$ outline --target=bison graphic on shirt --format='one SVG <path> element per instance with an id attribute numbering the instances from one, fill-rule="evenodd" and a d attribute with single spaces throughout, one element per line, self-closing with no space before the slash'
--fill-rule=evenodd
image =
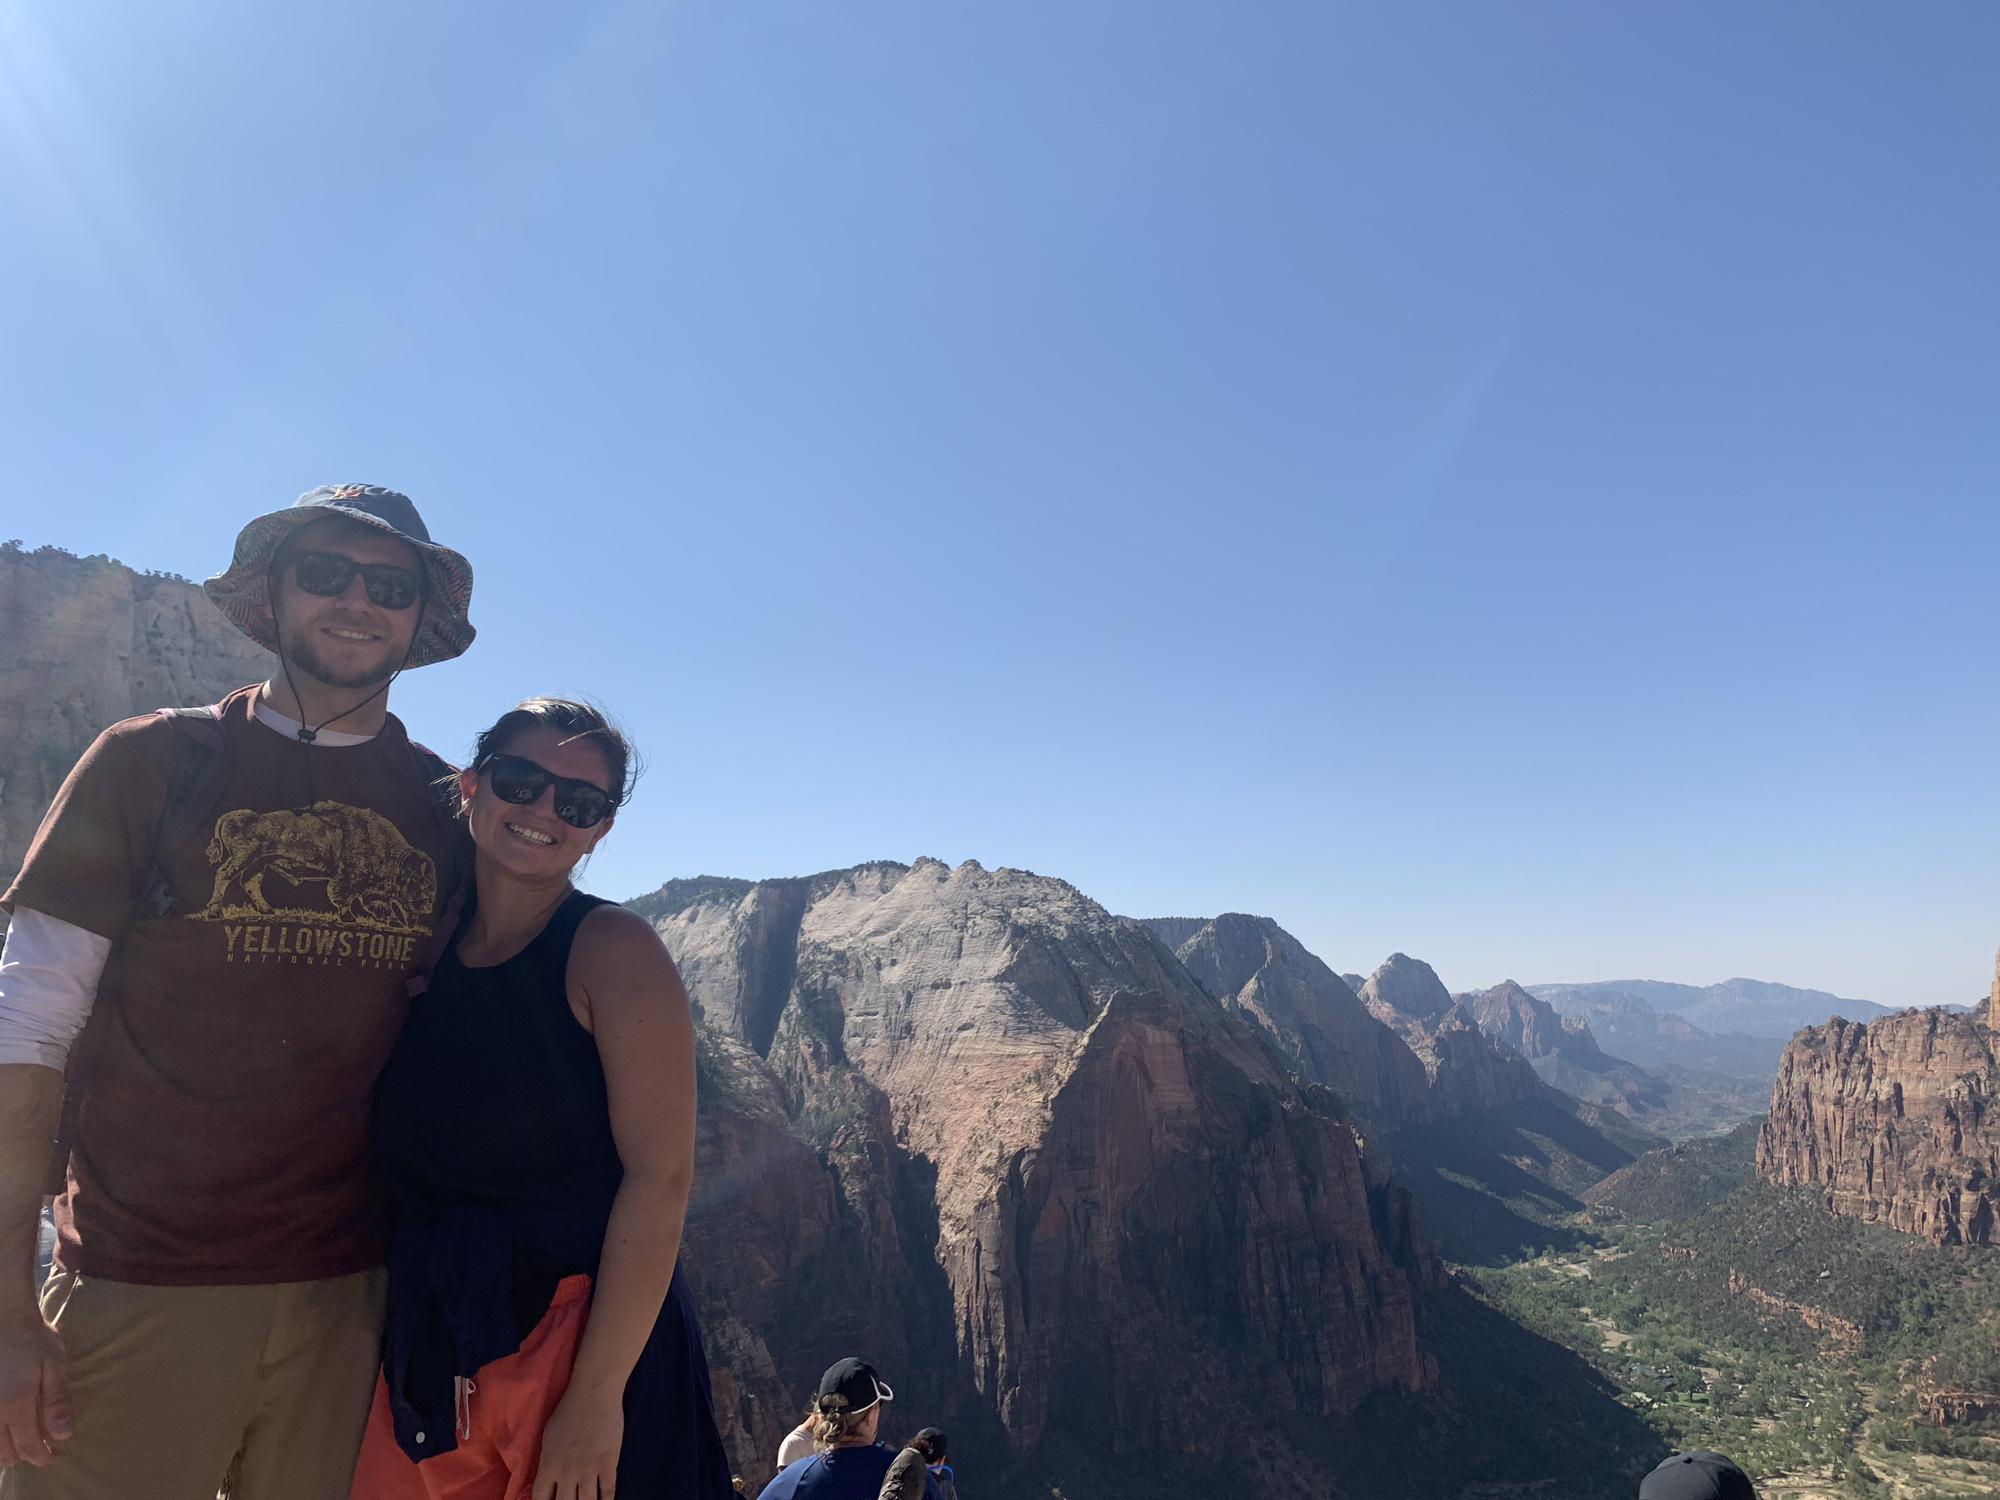
<path id="1" fill-rule="evenodd" d="M 272 811 L 234 810 L 219 817 L 206 852 L 215 874 L 207 907 L 188 915 L 205 921 L 325 924 L 399 934 L 426 934 L 438 891 L 434 861 L 407 842 L 390 821 L 377 812 L 321 800 L 303 809 Z"/>

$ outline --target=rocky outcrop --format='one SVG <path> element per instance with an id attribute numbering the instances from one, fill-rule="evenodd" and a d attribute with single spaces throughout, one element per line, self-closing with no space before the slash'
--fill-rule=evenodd
<path id="1" fill-rule="evenodd" d="M 1329 1086 L 1361 1114 L 1374 1121 L 1393 1124 L 1424 1119 L 1430 1112 L 1429 1082 L 1423 1065 L 1400 1036 L 1367 1011 L 1348 984 L 1271 918 L 1226 913 L 1188 929 L 1181 919 L 1159 919 L 1149 923 L 1166 941 L 1178 937 L 1177 957 L 1212 996 L 1260 1026 L 1305 1079 Z"/>
<path id="2" fill-rule="evenodd" d="M 1731 1268 L 1726 1277 L 1730 1294 L 1744 1297 L 1770 1314 L 1795 1320 L 1804 1326 L 1823 1335 L 1832 1353 L 1839 1357 L 1849 1357 L 1860 1350 L 1864 1335 L 1858 1324 L 1813 1305 L 1773 1293 L 1753 1283 L 1738 1270 Z"/>
<path id="3" fill-rule="evenodd" d="M 106 558 L 79 558 L 53 548 L 28 551 L 0 547 L 0 754 L 0 888 L 11 882 L 43 813 L 69 770 L 97 733 L 114 722 L 155 708 L 205 703 L 269 673 L 273 658 L 249 642 L 186 580 L 136 572 Z"/>
<path id="4" fill-rule="evenodd" d="M 1951 1427 L 2000 1417 L 2000 1392 L 1938 1385 L 1936 1378 L 1937 1358 L 1933 1356 L 1922 1361 L 1914 1392 L 1919 1410 L 1924 1420 L 1937 1427 Z"/>
<path id="5" fill-rule="evenodd" d="M 1585 1021 L 1573 1037 L 1565 1033 L 1563 1019 L 1548 1005 L 1508 979 L 1486 991 L 1458 997 L 1483 1031 L 1528 1060 L 1585 1051 L 1602 1058 Z"/>
<path id="6" fill-rule="evenodd" d="M 1488 1109 L 1530 1099 L 1540 1094 L 1544 1086 L 1524 1058 L 1496 1047 L 1464 1007 L 1454 1003 L 1435 1025 L 1412 1036 L 1411 1044 L 1431 1079 L 1440 1117 L 1477 1109 Z"/>
<path id="7" fill-rule="evenodd" d="M 1935 1009 L 1897 1013 L 1862 1024 L 1839 1020 L 1798 1032 L 1784 1053 L 1757 1148 L 1757 1171 L 1770 1183 L 1815 1188 L 1832 1212 L 1882 1224 L 1941 1243 L 1995 1243 L 1996 1200 L 2000 1200 L 2000 1071 L 1992 1033 L 1971 1015 Z"/>
<path id="8" fill-rule="evenodd" d="M 1358 996 L 1368 1010 L 1386 1024 L 1401 1031 L 1413 1024 L 1440 1021 L 1453 1006 L 1453 997 L 1430 966 L 1399 952 L 1389 956 L 1365 982 Z"/>
<path id="9" fill-rule="evenodd" d="M 1436 1367 L 1419 1344 L 1417 1306 L 1442 1273 L 1416 1228 L 1408 1198 L 1366 1159 L 1343 1105 L 1329 1090 L 1291 1079 L 1262 1034 L 1209 996 L 1149 928 L 1114 917 L 1059 880 L 925 860 L 744 887 L 715 881 L 633 903 L 653 918 L 702 1010 L 705 1106 L 698 1203 L 689 1224 L 690 1265 L 711 1318 L 738 1460 L 750 1476 L 767 1473 L 772 1445 L 824 1364 L 898 1329 L 895 1382 L 925 1395 L 906 1404 L 1026 1456 L 1049 1444 L 1108 1445 L 1119 1454 L 1216 1458 L 1244 1431 L 1340 1419 L 1373 1393 L 1429 1390 Z"/>
<path id="10" fill-rule="evenodd" d="M 1541 1090 L 1539 1080 L 1523 1058 L 1488 1039 L 1467 1007 L 1456 1001 L 1429 965 L 1395 952 L 1364 983 L 1358 996 L 1370 1014 L 1398 1033 L 1422 1063 L 1430 1084 L 1430 1117 L 1440 1119 L 1531 1098 Z"/>

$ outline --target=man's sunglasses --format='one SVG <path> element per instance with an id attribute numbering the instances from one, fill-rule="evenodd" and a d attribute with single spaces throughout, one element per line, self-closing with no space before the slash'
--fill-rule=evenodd
<path id="1" fill-rule="evenodd" d="M 555 775 L 531 760 L 510 754 L 497 754 L 480 766 L 494 795 L 508 804 L 527 805 L 537 801 L 545 787 L 555 786 L 554 809 L 565 823 L 581 830 L 593 827 L 615 812 L 616 802 L 605 790 L 587 781 Z"/>
<path id="2" fill-rule="evenodd" d="M 338 597 L 345 593 L 354 576 L 360 573 L 368 601 L 381 608 L 401 611 L 416 604 L 421 594 L 421 582 L 416 574 L 396 565 L 361 563 L 336 553 L 308 551 L 292 555 L 288 564 L 299 587 L 307 593 L 325 597 Z"/>

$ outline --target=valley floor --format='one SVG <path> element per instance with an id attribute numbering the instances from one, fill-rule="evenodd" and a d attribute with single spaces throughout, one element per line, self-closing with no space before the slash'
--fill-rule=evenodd
<path id="1" fill-rule="evenodd" d="M 1751 1300 L 1749 1285 L 1724 1309 L 1676 1293 L 1663 1269 L 1685 1254 L 1656 1224 L 1606 1221 L 1585 1214 L 1568 1226 L 1583 1244 L 1519 1262 L 1465 1273 L 1483 1296 L 1506 1315 L 1582 1356 L 1618 1389 L 1619 1398 L 1675 1449 L 1705 1447 L 1728 1453 L 1751 1474 L 1764 1500 L 1847 1500 L 1858 1495 L 1900 1500 L 2000 1495 L 2000 1434 L 1962 1430 L 1945 1433 L 1922 1421 L 1915 1411 L 1913 1361 L 1870 1359 L 1836 1321 L 1825 1331 L 1806 1329 L 1792 1310 Z"/>

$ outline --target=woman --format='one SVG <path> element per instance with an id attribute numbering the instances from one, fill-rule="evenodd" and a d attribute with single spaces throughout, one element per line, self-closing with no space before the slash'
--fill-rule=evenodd
<path id="1" fill-rule="evenodd" d="M 716 1429 L 694 1304 L 676 1262 L 692 1174 L 695 1111 L 693 1034 L 689 1003 L 671 960 L 644 919 L 574 888 L 570 874 L 609 831 L 630 784 L 630 747 L 599 710 L 582 703 L 535 697 L 484 732 L 457 786 L 474 850 L 474 901 L 412 1013 L 378 1088 L 374 1137 L 393 1205 L 384 1371 L 354 1480 L 354 1500 L 609 1500 L 731 1496 L 730 1472 Z"/>
<path id="2" fill-rule="evenodd" d="M 812 1454 L 786 1465 L 763 1490 L 758 1500 L 887 1500 L 892 1493 L 886 1482 L 898 1455 L 878 1441 L 883 1412 L 895 1396 L 870 1363 L 852 1356 L 836 1363 L 823 1374 L 806 1425 L 815 1448 Z M 912 1500 L 940 1500 L 940 1494 L 921 1465 L 902 1480 L 896 1494 L 912 1496 Z"/>

